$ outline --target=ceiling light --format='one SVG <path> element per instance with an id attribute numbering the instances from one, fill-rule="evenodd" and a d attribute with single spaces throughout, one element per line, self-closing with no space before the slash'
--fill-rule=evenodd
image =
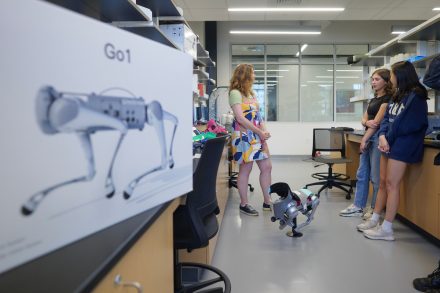
<path id="1" fill-rule="evenodd" d="M 392 25 L 391 28 L 391 34 L 398 35 L 405 33 L 411 29 L 413 28 L 413 26 L 407 25 Z"/>
<path id="2" fill-rule="evenodd" d="M 357 79 L 361 77 L 356 76 L 336 76 L 336 78 L 349 79 Z M 316 76 L 316 78 L 333 78 L 333 76 Z"/>
<path id="3" fill-rule="evenodd" d="M 256 72 L 260 72 L 265 71 L 270 72 L 268 71 L 277 72 L 287 72 L 291 70 L 286 69 L 266 69 L 268 70 L 260 69 L 262 70 L 258 69 L 256 70 L 253 71 Z"/>
<path id="4" fill-rule="evenodd" d="M 340 72 L 361 72 L 364 70 L 360 69 L 338 69 L 335 71 Z M 326 71 L 333 72 L 333 71 L 334 70 L 330 69 Z"/>
<path id="5" fill-rule="evenodd" d="M 432 11 L 440 11 L 440 7 L 436 7 L 432 9 L 434 10 Z"/>
<path id="6" fill-rule="evenodd" d="M 299 51 L 296 53 L 296 57 L 298 57 L 301 51 L 301 53 L 307 48 L 308 44 L 303 44 L 300 49 L 300 52 Z"/>
<path id="7" fill-rule="evenodd" d="M 344 8 L 311 8 L 313 7 L 305 8 L 270 8 L 264 7 L 262 8 L 228 8 L 229 13 L 230 12 L 336 12 L 343 11 L 346 9 Z"/>
<path id="8" fill-rule="evenodd" d="M 230 31 L 230 34 L 254 34 L 273 35 L 319 35 L 322 33 L 318 31 Z"/>

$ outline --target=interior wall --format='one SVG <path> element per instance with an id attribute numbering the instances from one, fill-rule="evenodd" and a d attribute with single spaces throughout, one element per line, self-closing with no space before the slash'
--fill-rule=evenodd
<path id="1" fill-rule="evenodd" d="M 396 21 L 336 21 L 329 23 L 321 29 L 322 35 L 302 36 L 269 36 L 253 35 L 249 36 L 239 35 L 230 35 L 229 30 L 248 29 L 254 27 L 262 30 L 262 26 L 269 27 L 272 25 L 288 25 L 288 22 L 218 22 L 217 27 L 217 42 L 218 46 L 217 73 L 217 86 L 227 86 L 231 75 L 231 44 L 289 44 L 296 43 L 319 44 L 362 44 L 373 43 L 382 44 L 394 37 L 390 34 L 391 26 Z M 267 127 L 272 136 L 269 142 L 270 150 L 272 155 L 310 155 L 312 147 L 312 128 L 338 126 L 346 126 L 358 129 L 362 128 L 360 122 L 356 121 L 354 122 L 268 122 Z M 416 25 L 421 22 L 406 21 L 409 24 Z M 399 21 L 400 25 L 404 22 Z"/>

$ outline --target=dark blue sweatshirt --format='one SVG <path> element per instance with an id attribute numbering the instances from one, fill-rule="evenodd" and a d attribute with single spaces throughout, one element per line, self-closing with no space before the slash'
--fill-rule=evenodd
<path id="1" fill-rule="evenodd" d="M 424 147 L 423 145 L 425 133 L 428 125 L 427 114 L 427 103 L 425 98 L 421 93 L 412 92 L 406 96 L 398 103 L 394 102 L 390 102 L 384 117 L 381 123 L 378 135 L 385 135 L 390 147 L 389 158 L 408 163 L 414 163 L 422 161 Z"/>

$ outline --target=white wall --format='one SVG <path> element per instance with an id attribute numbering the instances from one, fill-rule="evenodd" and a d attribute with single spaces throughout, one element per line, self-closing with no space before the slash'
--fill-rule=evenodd
<path id="1" fill-rule="evenodd" d="M 322 34 L 318 36 L 254 36 L 233 35 L 229 34 L 229 30 L 256 27 L 261 29 L 262 26 L 269 27 L 272 25 L 289 25 L 289 22 L 218 22 L 217 27 L 217 86 L 227 86 L 231 75 L 231 62 L 230 57 L 231 44 L 290 44 L 297 43 L 320 44 L 359 44 L 376 43 L 381 44 L 393 38 L 390 32 L 391 25 L 396 22 L 390 21 L 338 21 L 330 23 L 321 29 Z M 314 123 L 308 122 L 268 122 L 267 126 L 273 137 L 268 141 L 272 155 L 310 155 L 312 147 L 312 128 L 338 126 L 345 126 L 360 129 L 361 125 L 360 122 L 318 122 Z M 416 25 L 421 22 L 413 22 L 409 21 L 404 23 Z M 400 20 L 398 24 L 404 24 Z"/>
<path id="2" fill-rule="evenodd" d="M 268 131 L 271 133 L 271 137 L 268 142 L 271 155 L 311 155 L 312 150 L 313 132 L 313 128 L 323 128 L 345 126 L 360 129 L 361 127 L 360 122 L 328 122 L 324 123 L 320 122 L 267 122 Z"/>

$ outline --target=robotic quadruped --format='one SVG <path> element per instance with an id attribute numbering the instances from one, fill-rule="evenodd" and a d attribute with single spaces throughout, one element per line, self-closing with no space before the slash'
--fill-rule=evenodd
<path id="1" fill-rule="evenodd" d="M 82 176 L 66 180 L 48 187 L 33 194 L 22 206 L 21 213 L 26 216 L 33 213 L 41 203 L 52 191 L 71 184 L 93 180 L 96 174 L 95 162 L 91 136 L 100 131 L 118 131 L 120 135 L 115 147 L 104 184 L 106 197 L 111 198 L 115 194 L 116 188 L 114 183 L 113 168 L 121 145 L 129 130 L 137 130 L 142 131 L 145 125 L 149 125 L 154 128 L 161 147 L 160 164 L 143 172 L 126 184 L 123 193 L 124 199 L 129 199 L 140 181 L 153 172 L 174 168 L 173 149 L 173 144 L 179 119 L 174 115 L 164 110 L 158 101 L 152 101 L 148 103 L 141 97 L 112 96 L 92 93 L 88 94 L 63 92 L 49 86 L 44 86 L 39 91 L 36 98 L 36 116 L 38 125 L 43 133 L 50 135 L 61 133 L 69 133 L 74 134 L 79 138 L 87 163 L 87 173 Z M 164 121 L 170 121 L 173 125 L 170 143 L 167 144 Z"/>
<path id="2" fill-rule="evenodd" d="M 276 183 L 270 186 L 269 190 L 269 194 L 275 193 L 280 197 L 275 201 L 273 203 L 273 211 L 274 215 L 270 218 L 273 223 L 279 220 L 279 230 L 283 229 L 288 225 L 293 229 L 285 234 L 291 237 L 301 237 L 303 234 L 297 231 L 310 223 L 313 219 L 314 214 L 319 203 L 319 195 L 314 193 L 307 189 L 301 189 L 298 191 L 292 191 L 287 183 L 281 182 L 280 183 Z M 307 218 L 306 221 L 298 225 L 297 222 L 297 216 L 301 213 Z M 302 202 L 300 197 L 302 194 L 306 196 L 306 203 Z"/>

